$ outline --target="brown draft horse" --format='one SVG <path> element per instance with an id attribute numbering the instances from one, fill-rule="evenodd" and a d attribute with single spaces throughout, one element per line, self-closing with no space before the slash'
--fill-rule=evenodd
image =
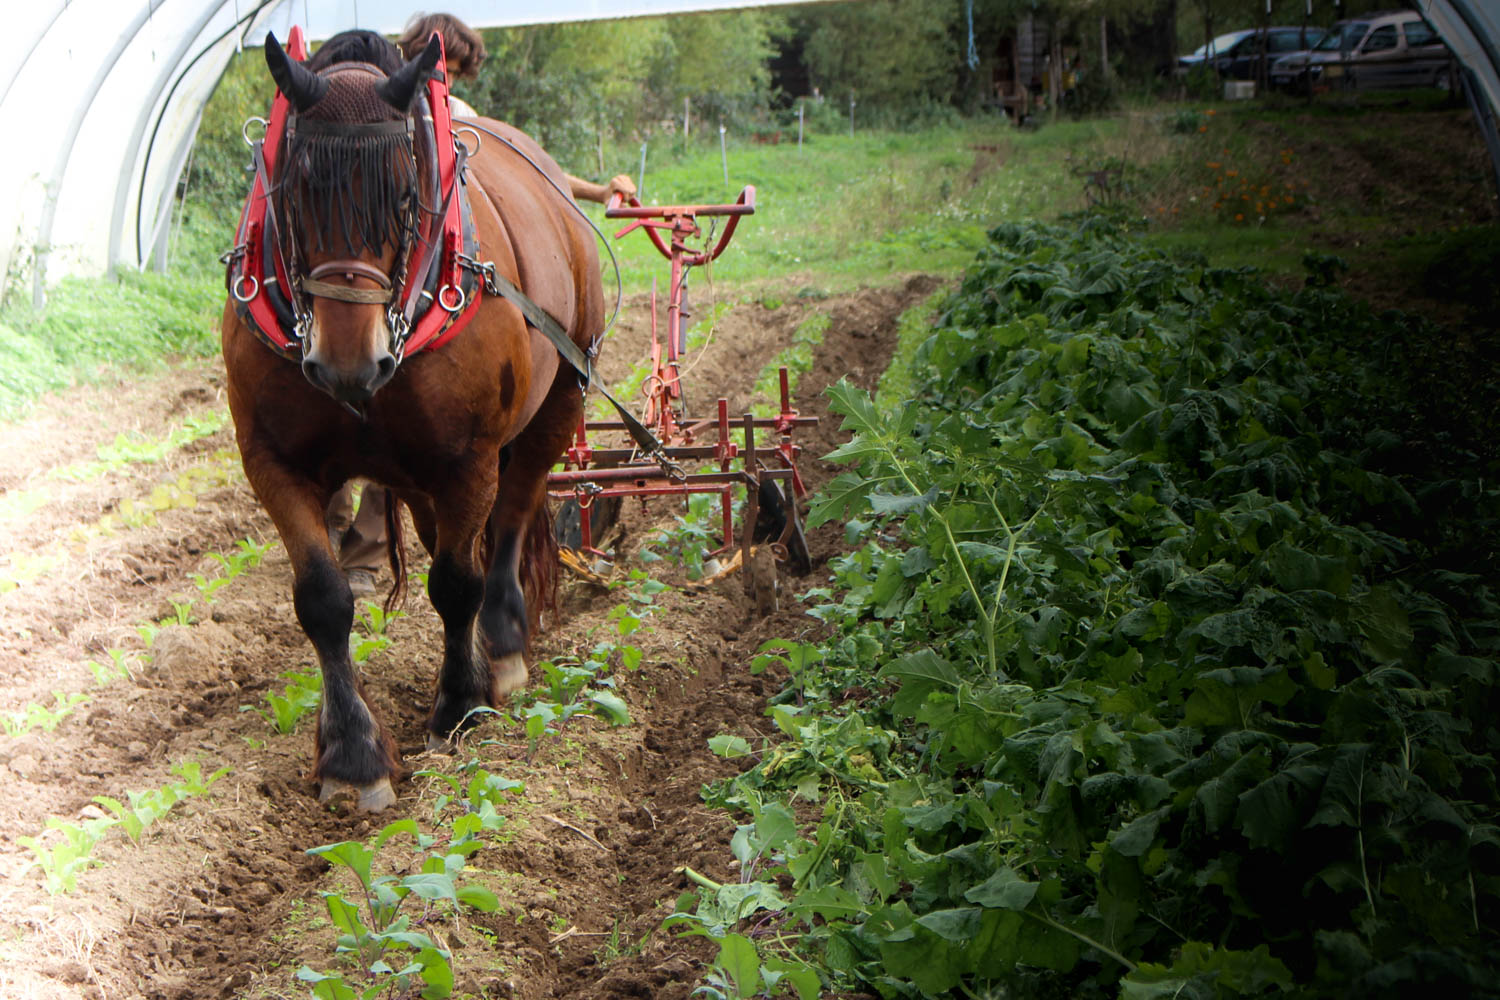
<path id="1" fill-rule="evenodd" d="M 317 726 L 315 775 L 325 800 L 343 789 L 358 791 L 360 808 L 378 811 L 396 800 L 391 781 L 401 774 L 396 745 L 364 696 L 348 648 L 355 603 L 325 530 L 324 508 L 346 479 L 362 477 L 389 489 L 410 509 L 420 540 L 433 558 L 427 587 L 445 628 L 443 661 L 427 726 L 430 746 L 443 744 L 476 707 L 491 705 L 526 683 L 527 608 L 520 581 L 529 528 L 535 542 L 546 521 L 545 476 L 569 440 L 583 408 L 578 375 L 513 304 L 486 295 L 466 328 L 443 347 L 401 358 L 385 305 L 313 293 L 298 296 L 303 319 L 301 365 L 274 353 L 226 306 L 221 333 L 230 407 L 247 478 L 277 527 L 293 565 L 295 612 L 321 663 L 324 695 Z M 604 326 L 600 271 L 592 235 L 565 195 L 565 174 L 535 142 L 506 124 L 482 122 L 527 153 L 534 165 L 503 144 L 485 142 L 468 160 L 468 184 L 481 252 L 498 271 L 558 320 L 577 345 L 588 347 Z M 285 207 L 282 259 L 297 264 L 291 283 L 316 271 L 324 282 L 374 292 L 389 286 L 417 212 L 432 212 L 422 183 L 434 168 L 418 143 L 404 143 L 383 166 L 358 156 L 345 157 L 336 177 L 310 156 L 280 155 L 270 187 Z M 367 132 L 390 134 L 413 113 L 414 95 L 440 61 L 436 35 L 425 52 L 403 66 L 393 47 L 380 57 L 394 72 L 364 62 L 296 63 L 269 37 L 266 61 L 302 128 L 330 143 L 358 143 Z"/>

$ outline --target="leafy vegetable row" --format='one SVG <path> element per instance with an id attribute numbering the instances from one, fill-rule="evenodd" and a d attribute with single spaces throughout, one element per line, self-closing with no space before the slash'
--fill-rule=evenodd
<path id="1" fill-rule="evenodd" d="M 765 970 L 811 967 L 826 984 L 896 997 L 950 995 L 1197 997 L 1403 995 L 1418 987 L 1477 996 L 1500 983 L 1500 839 L 1495 772 L 1500 615 L 1487 562 L 1497 494 L 1450 438 L 1414 422 L 1397 349 L 1437 343 L 1438 332 L 1405 316 L 1374 314 L 1313 282 L 1297 293 L 1267 289 L 1250 272 L 1217 270 L 1147 249 L 1095 218 L 1074 231 L 1038 226 L 999 226 L 915 359 L 912 403 L 888 414 L 847 384 L 830 391 L 854 438 L 834 455 L 851 465 L 814 505 L 810 524 L 843 518 L 859 549 L 835 564 L 834 586 L 810 594 L 829 636 L 817 645 L 782 643 L 776 656 L 793 680 L 770 710 L 787 741 L 765 747 L 748 773 L 710 791 L 711 800 L 751 815 L 735 845 L 746 881 L 683 901 L 678 922 L 720 938 L 735 969 L 752 969 L 738 938 L 755 945 Z M 748 977 L 720 971 L 716 991 L 728 996 Z"/>

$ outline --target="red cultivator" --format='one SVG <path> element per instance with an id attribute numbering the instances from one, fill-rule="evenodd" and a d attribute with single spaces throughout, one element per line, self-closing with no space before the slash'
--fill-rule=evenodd
<path id="1" fill-rule="evenodd" d="M 578 550 L 596 556 L 606 555 L 595 547 L 596 505 L 617 498 L 716 494 L 720 497 L 721 545 L 705 554 L 714 558 L 738 548 L 744 565 L 749 567 L 752 544 L 770 542 L 777 558 L 786 559 L 805 573 L 810 560 L 797 511 L 797 499 L 806 493 L 795 463 L 801 448 L 791 440 L 795 428 L 816 423 L 818 418 L 800 416 L 791 406 L 786 367 L 780 370 L 780 407 L 776 418 L 757 418 L 747 413 L 731 421 L 727 398 L 718 399 L 716 416 L 696 419 L 685 415 L 681 365 L 686 351 L 684 280 L 689 269 L 715 260 L 729 244 L 741 217 L 754 213 L 754 187 L 746 187 L 733 205 L 643 206 L 636 202 L 626 206 L 617 194 L 606 207 L 606 218 L 633 220 L 614 235 L 616 240 L 640 228 L 671 264 L 665 330 L 660 327 L 656 292 L 651 293 L 651 369 L 644 386 L 646 401 L 643 422 L 662 444 L 659 451 L 648 457 L 637 446 L 595 447 L 593 436 L 604 433 L 622 434 L 628 429 L 623 421 L 581 421 L 562 468 L 549 474 L 549 493 L 554 499 L 576 502 L 579 515 Z M 711 249 L 706 239 L 698 251 L 688 245 L 704 238 L 698 218 L 727 215 L 729 221 Z M 744 525 L 737 538 L 733 522 L 733 496 L 738 486 L 745 487 L 746 507 Z M 772 447 L 756 446 L 757 432 L 775 437 Z M 686 465 L 717 464 L 716 471 L 688 472 Z"/>

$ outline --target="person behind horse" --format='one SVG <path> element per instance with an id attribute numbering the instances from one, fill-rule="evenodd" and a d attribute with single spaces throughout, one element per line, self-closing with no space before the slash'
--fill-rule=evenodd
<path id="1" fill-rule="evenodd" d="M 417 14 L 408 24 L 397 44 L 405 59 L 413 58 L 423 47 L 434 31 L 442 36 L 449 79 L 475 79 L 487 53 L 480 35 L 457 17 L 445 13 Z M 616 193 L 628 196 L 636 194 L 636 186 L 627 175 L 617 175 L 601 185 L 567 174 L 571 194 L 576 199 L 605 203 Z M 476 118 L 481 116 L 470 105 L 450 94 L 450 108 L 454 116 Z"/>
<path id="2" fill-rule="evenodd" d="M 355 597 L 373 596 L 379 571 L 387 550 L 385 491 L 377 488 L 365 488 L 355 514 L 355 483 L 351 480 L 333 497 L 326 514 L 326 524 Z M 418 55 L 434 32 L 442 35 L 448 79 L 475 79 L 487 54 L 481 35 L 450 13 L 416 14 L 396 44 L 401 56 L 409 60 Z M 336 62 L 352 61 L 373 63 L 389 74 L 400 67 L 400 62 L 390 65 L 390 47 L 384 38 L 371 32 L 347 32 L 336 41 L 322 47 L 309 60 L 308 67 L 317 72 Z M 613 194 L 634 195 L 637 188 L 627 175 L 618 175 L 601 185 L 567 174 L 570 192 L 575 199 L 605 203 Z M 475 108 L 450 93 L 449 104 L 453 117 L 480 118 Z"/>

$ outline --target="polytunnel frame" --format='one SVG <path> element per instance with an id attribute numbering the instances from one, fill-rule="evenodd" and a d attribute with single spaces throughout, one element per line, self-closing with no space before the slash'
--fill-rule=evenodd
<path id="1" fill-rule="evenodd" d="M 163 266 L 173 204 L 212 86 L 192 98 L 197 106 L 174 104 L 174 95 L 201 59 L 217 50 L 231 33 L 239 32 L 236 48 L 244 47 L 278 17 L 296 18 L 298 0 L 207 0 L 142 93 L 142 104 L 132 124 L 112 194 L 103 258 L 84 262 L 112 273 L 122 267 L 148 267 L 152 257 Z M 1500 110 L 1500 16 L 1482 0 L 1409 0 L 1442 35 L 1464 67 L 1461 78 L 1489 150 L 1498 188 L 1500 184 L 1500 131 L 1495 120 Z M 34 231 L 19 230 L 8 256 L 29 245 L 33 251 L 33 305 L 45 302 L 47 275 L 55 248 L 53 242 L 69 164 L 95 101 L 127 50 L 162 7 L 165 0 L 145 0 L 110 47 L 73 109 L 45 180 L 40 218 Z M 682 13 L 696 10 L 778 5 L 796 0 L 610 0 L 583 0 L 571 9 L 553 8 L 551 20 L 583 20 Z M 521 16 L 508 4 L 449 0 L 457 13 L 479 27 L 534 23 L 535 12 Z M 16 49 L 20 56 L 0 95 L 0 103 L 8 100 L 30 61 L 70 6 L 66 0 L 55 6 L 29 42 Z M 156 148 L 162 124 L 173 115 L 188 123 L 170 151 Z M 313 12 L 304 0 L 300 5 L 304 20 L 348 15 L 343 2 Z M 231 25 L 211 39 L 202 37 L 215 18 L 223 17 L 233 5 Z M 379 0 L 370 0 L 374 20 L 383 23 L 392 17 Z M 136 231 L 132 240 L 126 233 L 134 195 Z M 160 177 L 151 177 L 151 162 L 167 164 Z M 358 0 L 353 0 L 354 21 L 364 21 Z"/>

